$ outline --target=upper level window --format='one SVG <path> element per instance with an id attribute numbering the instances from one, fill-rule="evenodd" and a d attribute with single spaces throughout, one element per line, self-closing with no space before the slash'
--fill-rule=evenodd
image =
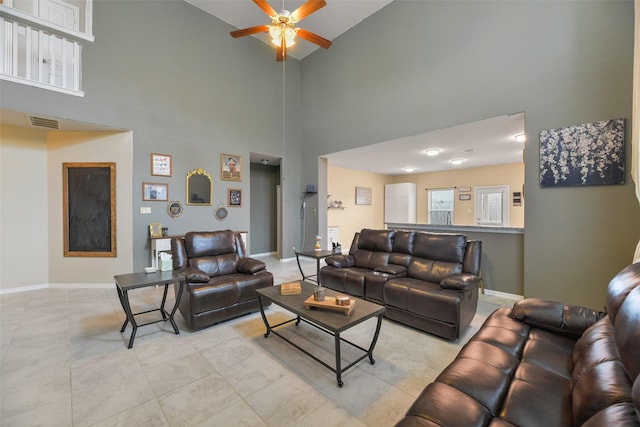
<path id="1" fill-rule="evenodd" d="M 437 189 L 437 190 L 428 190 L 428 224 L 450 225 L 454 223 L 454 189 Z"/>
<path id="2" fill-rule="evenodd" d="M 0 0 L 0 33 L 2 37 L 0 48 L 0 78 L 7 80 L 71 94 L 82 96 L 81 85 L 81 64 L 82 42 L 93 41 L 92 30 L 92 0 Z"/>
<path id="3" fill-rule="evenodd" d="M 494 186 L 492 187 L 476 187 L 475 192 L 475 196 L 476 204 L 475 208 L 476 218 L 476 225 L 491 226 L 509 226 L 509 186 Z"/>

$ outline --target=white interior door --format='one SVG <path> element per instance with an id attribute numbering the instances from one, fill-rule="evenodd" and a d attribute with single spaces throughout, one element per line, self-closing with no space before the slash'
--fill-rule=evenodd
<path id="1" fill-rule="evenodd" d="M 39 17 L 43 19 L 71 30 L 78 31 L 79 29 L 79 9 L 78 7 L 60 0 L 41 0 L 40 3 Z"/>
<path id="2" fill-rule="evenodd" d="M 475 187 L 475 209 L 476 225 L 489 226 L 509 226 L 509 186 L 494 186 L 490 187 Z"/>

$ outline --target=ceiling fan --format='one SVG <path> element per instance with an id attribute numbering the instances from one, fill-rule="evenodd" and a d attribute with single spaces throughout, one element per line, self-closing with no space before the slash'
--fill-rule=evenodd
<path id="1" fill-rule="evenodd" d="M 276 55 L 277 61 L 285 61 L 287 48 L 295 44 L 295 37 L 298 36 L 319 46 L 326 49 L 330 47 L 332 42 L 316 34 L 301 28 L 297 28 L 295 24 L 326 5 L 326 0 L 308 0 L 293 12 L 286 10 L 282 10 L 278 12 L 265 0 L 253 0 L 272 20 L 271 25 L 262 25 L 238 30 L 230 32 L 231 36 L 236 38 L 259 33 L 270 33 L 272 43 L 277 46 Z"/>

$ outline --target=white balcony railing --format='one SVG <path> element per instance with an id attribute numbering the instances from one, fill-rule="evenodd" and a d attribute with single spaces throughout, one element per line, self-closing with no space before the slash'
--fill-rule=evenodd
<path id="1" fill-rule="evenodd" d="M 67 29 L 60 26 L 26 14 L 21 11 L 0 5 L 0 78 L 7 80 L 83 97 L 81 83 L 82 57 L 82 41 L 93 41 L 93 36 Z"/>

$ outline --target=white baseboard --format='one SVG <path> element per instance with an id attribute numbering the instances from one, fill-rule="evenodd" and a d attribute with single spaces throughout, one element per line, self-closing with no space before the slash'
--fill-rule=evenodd
<path id="1" fill-rule="evenodd" d="M 522 300 L 524 297 L 521 295 L 513 294 L 494 290 L 486 289 L 484 289 L 484 293 L 488 295 L 491 295 L 508 299 L 511 299 L 515 301 Z"/>
<path id="2" fill-rule="evenodd" d="M 259 258 L 258 257 L 272 256 L 276 256 L 277 254 L 277 252 L 264 252 L 266 253 L 250 254 L 249 257 Z"/>
<path id="3" fill-rule="evenodd" d="M 45 284 L 31 285 L 0 290 L 0 295 L 4 295 L 17 293 L 31 291 L 46 289 L 50 288 L 55 289 L 112 289 L 115 287 L 115 283 L 53 283 L 49 284 Z"/>
<path id="4" fill-rule="evenodd" d="M 47 284 L 40 284 L 36 285 L 32 285 L 5 289 L 0 290 L 0 295 L 3 295 L 23 292 L 30 291 L 45 289 L 49 287 L 49 285 Z"/>
<path id="5" fill-rule="evenodd" d="M 49 288 L 60 288 L 60 289 L 64 288 L 87 289 L 113 289 L 115 286 L 115 282 L 113 283 L 55 283 L 49 284 Z"/>

